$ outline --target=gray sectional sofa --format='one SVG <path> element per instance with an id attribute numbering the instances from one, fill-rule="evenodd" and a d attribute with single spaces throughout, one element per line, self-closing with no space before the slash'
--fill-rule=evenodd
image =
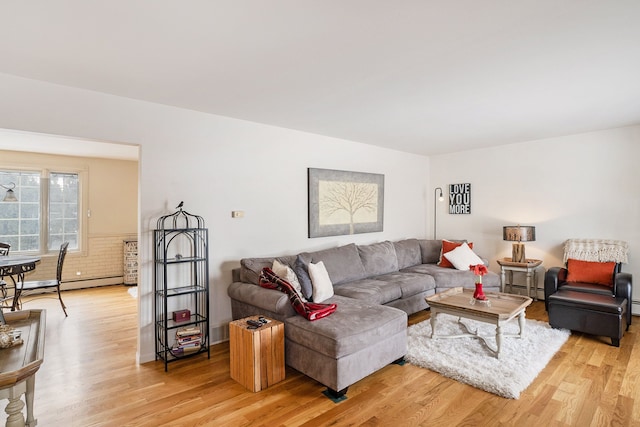
<path id="1" fill-rule="evenodd" d="M 234 320 L 253 315 L 262 315 L 283 321 L 285 325 L 285 358 L 288 365 L 326 386 L 328 396 L 337 400 L 343 398 L 349 386 L 387 365 L 404 357 L 407 347 L 407 315 L 429 308 L 424 297 L 458 286 L 473 288 L 475 281 L 472 272 L 438 266 L 442 244 L 440 240 L 408 239 L 394 242 L 387 241 L 366 245 L 351 244 L 319 251 L 279 257 L 242 259 L 240 269 L 234 270 L 234 281 L 228 288 Z M 274 259 L 293 268 L 298 255 L 306 262 L 323 262 L 333 285 L 334 296 L 324 302 L 337 304 L 336 312 L 327 317 L 314 321 L 309 321 L 296 314 L 285 293 L 259 286 L 259 274 L 264 267 L 272 267 Z M 484 291 L 500 291 L 500 280 L 497 274 L 490 272 L 483 278 Z"/>

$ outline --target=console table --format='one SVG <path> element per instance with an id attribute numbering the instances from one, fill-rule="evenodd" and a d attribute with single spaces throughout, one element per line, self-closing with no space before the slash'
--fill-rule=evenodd
<path id="1" fill-rule="evenodd" d="M 33 408 L 35 385 L 35 374 L 43 362 L 45 334 L 45 310 L 25 310 L 5 313 L 6 323 L 22 333 L 23 344 L 5 349 L 0 349 L 0 398 L 10 400 L 4 411 L 8 414 L 6 425 L 11 427 L 24 426 L 34 427 L 38 423 L 34 416 Z M 22 411 L 25 405 L 21 400 L 21 394 L 25 394 L 27 414 L 26 422 Z"/>

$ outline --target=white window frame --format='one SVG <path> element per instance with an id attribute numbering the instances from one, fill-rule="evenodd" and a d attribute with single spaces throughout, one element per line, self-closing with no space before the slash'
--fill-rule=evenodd
<path id="1" fill-rule="evenodd" d="M 54 167 L 45 167 L 39 168 L 32 165 L 26 166 L 13 165 L 5 166 L 0 165 L 0 170 L 22 172 L 40 172 L 40 210 L 41 214 L 40 235 L 40 251 L 11 251 L 11 253 L 34 253 L 42 255 L 58 255 L 59 248 L 48 249 L 49 223 L 49 187 L 50 177 L 52 173 L 68 174 L 78 174 L 79 195 L 78 218 L 78 248 L 70 248 L 69 252 L 81 253 L 82 255 L 86 255 L 88 246 L 88 223 L 87 219 L 89 210 L 88 199 L 89 177 L 88 168 Z"/>

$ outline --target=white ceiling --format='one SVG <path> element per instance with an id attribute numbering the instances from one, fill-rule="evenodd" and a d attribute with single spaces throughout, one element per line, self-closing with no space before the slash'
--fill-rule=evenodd
<path id="1" fill-rule="evenodd" d="M 450 152 L 636 124 L 640 124 L 640 3 L 636 0 L 198 0 L 183 1 L 165 0 L 35 0 L 0 2 L 0 72 L 45 81 L 315 133 L 427 155 Z"/>

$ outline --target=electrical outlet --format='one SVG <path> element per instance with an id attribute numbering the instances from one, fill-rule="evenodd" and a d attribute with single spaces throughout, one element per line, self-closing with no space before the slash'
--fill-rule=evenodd
<path id="1" fill-rule="evenodd" d="M 231 215 L 233 219 L 234 218 L 243 218 L 244 216 L 244 211 L 232 211 Z"/>

